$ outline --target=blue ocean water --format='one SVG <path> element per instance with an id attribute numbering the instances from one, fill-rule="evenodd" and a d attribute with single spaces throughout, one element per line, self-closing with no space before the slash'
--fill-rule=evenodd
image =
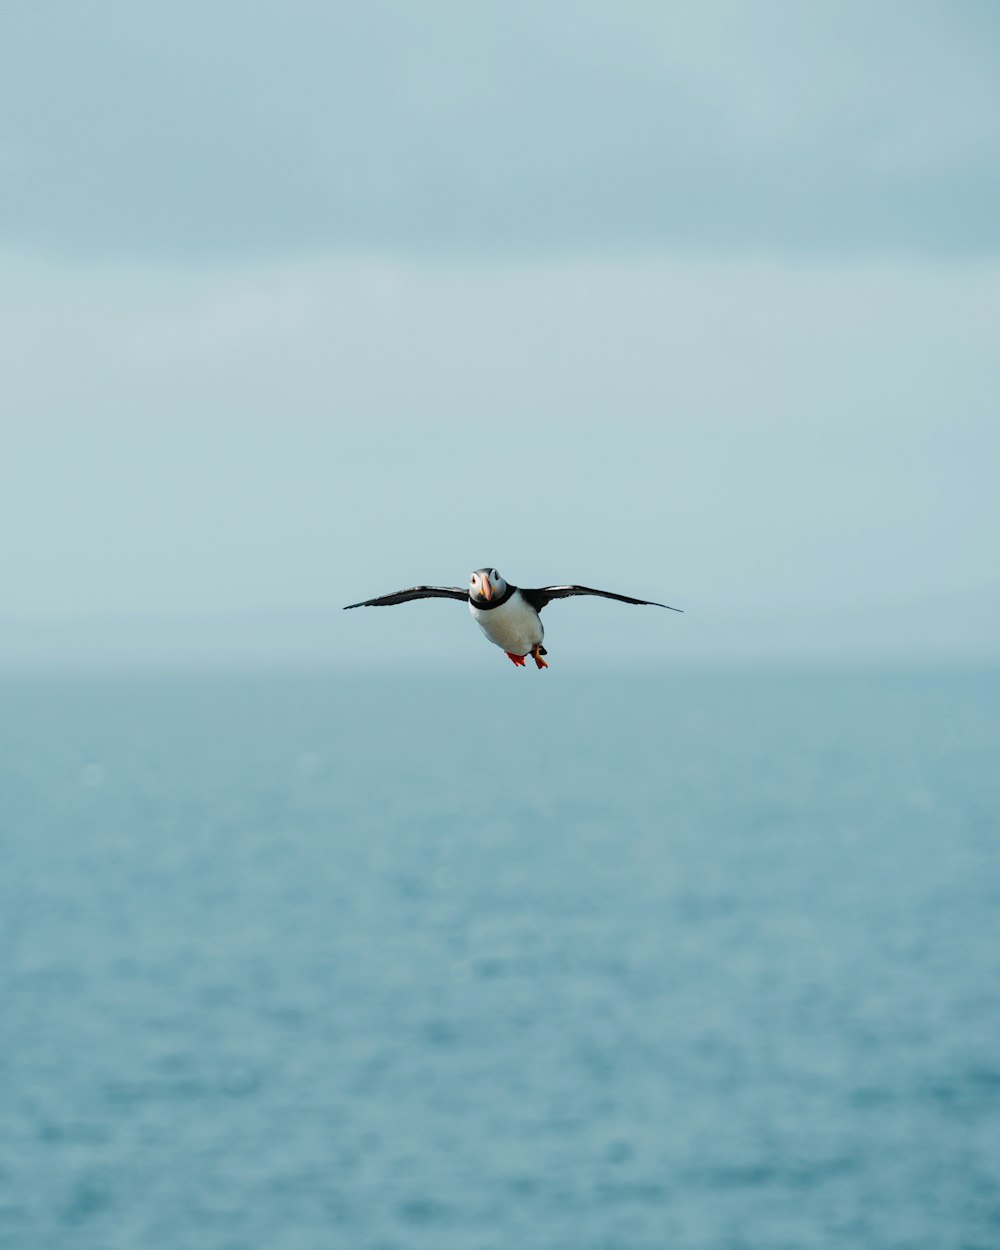
<path id="1" fill-rule="evenodd" d="M 22 1250 L 407 1250 L 996 1249 L 1000 1236 L 1000 681 L 997 671 L 851 671 L 620 673 L 507 671 L 484 660 L 482 675 L 10 681 L 0 687 L 0 1247 Z"/>

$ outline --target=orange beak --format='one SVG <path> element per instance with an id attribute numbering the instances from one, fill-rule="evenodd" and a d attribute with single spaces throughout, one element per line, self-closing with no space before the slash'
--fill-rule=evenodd
<path id="1" fill-rule="evenodd" d="M 484 598 L 488 601 L 492 599 L 492 588 L 488 578 L 489 577 L 483 576 L 481 580 L 482 582 L 482 593 Z"/>

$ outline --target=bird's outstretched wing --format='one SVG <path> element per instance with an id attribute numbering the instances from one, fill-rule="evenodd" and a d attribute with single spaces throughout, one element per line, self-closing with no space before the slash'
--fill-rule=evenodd
<path id="1" fill-rule="evenodd" d="M 390 606 L 413 600 L 427 598 L 446 598 L 464 601 L 468 601 L 468 590 L 451 587 L 417 586 L 349 605 L 345 605 L 345 610 L 366 606 Z"/>
<path id="2" fill-rule="evenodd" d="M 682 612 L 683 610 L 663 604 L 578 585 L 561 585 L 530 589 L 521 588 L 521 595 L 540 612 L 551 600 L 582 595 L 603 597 L 634 605 L 658 606 L 676 612 Z"/>

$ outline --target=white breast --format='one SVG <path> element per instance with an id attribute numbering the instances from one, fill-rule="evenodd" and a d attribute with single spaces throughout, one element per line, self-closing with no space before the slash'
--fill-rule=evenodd
<path id="1" fill-rule="evenodd" d="M 482 610 L 470 601 L 470 611 L 479 626 L 490 641 L 507 652 L 519 655 L 525 655 L 542 642 L 544 631 L 538 613 L 521 595 L 519 591 L 515 591 L 507 602 L 493 609 Z"/>

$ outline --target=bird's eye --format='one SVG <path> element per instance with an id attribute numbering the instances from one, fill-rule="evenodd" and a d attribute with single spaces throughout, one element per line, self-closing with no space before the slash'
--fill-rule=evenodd
<path id="1" fill-rule="evenodd" d="M 495 580 L 498 578 L 498 574 L 496 570 L 493 570 L 491 575 L 493 580 Z"/>

